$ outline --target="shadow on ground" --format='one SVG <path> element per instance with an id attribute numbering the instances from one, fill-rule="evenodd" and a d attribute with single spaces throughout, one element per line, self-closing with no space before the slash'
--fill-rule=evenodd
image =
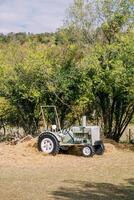
<path id="1" fill-rule="evenodd" d="M 62 150 L 61 148 L 59 153 L 62 154 L 70 155 L 77 156 L 82 156 L 81 149 L 80 147 L 73 146 L 71 147 L 67 150 Z"/>
<path id="2" fill-rule="evenodd" d="M 116 185 L 108 183 L 92 183 L 80 181 L 75 182 L 70 180 L 71 181 L 65 181 L 67 185 L 67 187 L 63 187 L 59 188 L 59 190 L 53 192 L 53 198 L 56 200 L 133 200 L 134 198 L 134 179 L 128 179 L 126 184 L 127 185 Z"/>

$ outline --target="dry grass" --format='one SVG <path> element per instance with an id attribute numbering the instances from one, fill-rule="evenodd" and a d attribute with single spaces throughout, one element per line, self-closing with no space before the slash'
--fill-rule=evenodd
<path id="1" fill-rule="evenodd" d="M 19 144 L 15 146 L 12 146 L 4 144 L 0 144 L 0 200 L 108 200 L 129 200 L 134 199 L 134 155 L 133 151 L 117 149 L 113 144 L 106 144 L 106 153 L 102 156 L 95 156 L 92 158 L 85 158 L 77 156 L 71 155 L 66 155 L 60 154 L 54 157 L 52 156 L 47 156 L 43 154 L 38 152 L 35 147 L 35 140 Z"/>

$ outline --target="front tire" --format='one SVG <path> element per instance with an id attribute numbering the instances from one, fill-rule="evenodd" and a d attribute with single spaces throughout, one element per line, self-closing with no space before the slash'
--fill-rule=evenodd
<path id="1" fill-rule="evenodd" d="M 45 134 L 41 134 L 38 139 L 38 150 L 43 152 L 47 154 L 50 154 L 55 155 L 59 153 L 59 144 L 56 138 L 50 133 L 43 133 Z"/>
<path id="2" fill-rule="evenodd" d="M 89 145 L 87 145 L 83 147 L 82 148 L 81 152 L 82 150 L 82 156 L 87 157 L 92 157 L 93 155 L 93 148 Z"/>
<path id="3" fill-rule="evenodd" d="M 95 147 L 95 154 L 99 155 L 103 155 L 103 154 L 105 150 L 104 144 L 102 142 L 101 144 L 95 145 L 94 149 Z"/>

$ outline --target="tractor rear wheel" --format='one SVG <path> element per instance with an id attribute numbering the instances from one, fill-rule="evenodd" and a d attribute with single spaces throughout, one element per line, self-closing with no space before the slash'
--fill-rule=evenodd
<path id="1" fill-rule="evenodd" d="M 88 145 L 86 145 L 82 147 L 82 156 L 86 157 L 90 157 L 93 156 L 93 150 L 92 146 Z"/>
<path id="2" fill-rule="evenodd" d="M 38 150 L 43 152 L 47 154 L 57 155 L 55 154 L 59 153 L 59 144 L 56 138 L 50 133 L 43 133 L 45 134 L 41 134 L 38 139 Z"/>

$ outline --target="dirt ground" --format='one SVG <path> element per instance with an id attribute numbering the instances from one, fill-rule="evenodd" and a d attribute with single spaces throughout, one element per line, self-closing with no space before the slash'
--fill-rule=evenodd
<path id="1" fill-rule="evenodd" d="M 19 144 L 14 146 L 12 145 L 7 145 L 3 143 L 0 144 L 0 200 L 134 200 L 134 152 L 128 150 L 124 150 L 118 149 L 112 144 L 106 144 L 106 153 L 102 156 L 95 156 L 92 158 L 86 158 L 75 155 L 70 155 L 60 154 L 56 156 L 47 156 L 42 153 L 38 152 L 34 146 L 34 142 L 30 142 L 32 141 Z"/>

